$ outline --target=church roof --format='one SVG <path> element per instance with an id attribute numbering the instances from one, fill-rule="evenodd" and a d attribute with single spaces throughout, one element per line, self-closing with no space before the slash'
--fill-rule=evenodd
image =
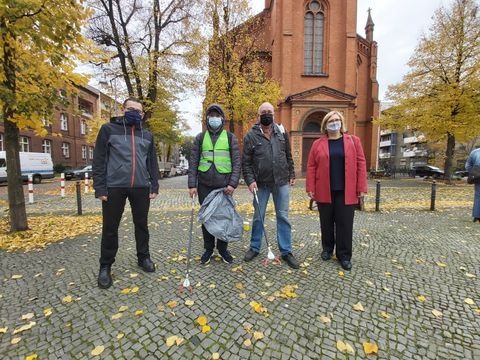
<path id="1" fill-rule="evenodd" d="M 373 26 L 374 26 L 374 23 L 371 16 L 371 10 L 369 7 L 368 12 L 368 16 L 367 20 L 366 27 Z"/>
<path id="2" fill-rule="evenodd" d="M 355 99 L 355 96 L 351 95 L 335 89 L 325 86 L 318 86 L 320 87 L 313 88 L 305 91 L 290 95 L 286 98 L 286 102 L 290 102 L 295 100 L 299 100 L 307 98 L 317 94 L 323 94 L 335 98 L 339 100 L 345 100 L 350 101 Z"/>

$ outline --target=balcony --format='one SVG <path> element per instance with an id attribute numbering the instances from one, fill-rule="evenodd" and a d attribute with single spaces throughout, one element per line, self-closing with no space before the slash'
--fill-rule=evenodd
<path id="1" fill-rule="evenodd" d="M 381 136 L 383 135 L 387 135 L 392 133 L 392 130 L 380 130 L 380 134 Z"/>
<path id="2" fill-rule="evenodd" d="M 416 157 L 420 157 L 427 156 L 428 154 L 427 150 L 419 149 L 421 150 L 407 150 L 403 152 L 403 157 L 407 158 Z"/>
<path id="3" fill-rule="evenodd" d="M 380 153 L 379 156 L 380 159 L 387 159 L 391 158 L 391 153 Z"/>
<path id="4" fill-rule="evenodd" d="M 379 147 L 388 147 L 392 145 L 392 144 L 391 140 L 385 140 L 387 141 L 382 141 L 379 143 Z"/>
<path id="5" fill-rule="evenodd" d="M 403 143 L 406 144 L 415 143 L 419 142 L 418 138 L 415 136 L 409 136 L 411 137 L 407 137 L 403 138 Z"/>

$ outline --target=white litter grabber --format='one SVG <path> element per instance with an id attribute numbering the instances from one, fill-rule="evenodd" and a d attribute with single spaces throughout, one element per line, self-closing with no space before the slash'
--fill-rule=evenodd
<path id="1" fill-rule="evenodd" d="M 264 221 L 264 215 L 262 215 L 259 202 L 258 199 L 257 193 L 257 189 L 255 187 L 253 190 L 255 202 L 257 203 L 257 208 L 259 215 L 261 219 L 262 226 L 265 239 L 268 251 L 267 254 L 267 259 L 265 259 L 265 266 L 268 262 L 268 260 L 272 261 L 276 259 L 276 258 L 272 251 L 267 236 Z"/>
<path id="2" fill-rule="evenodd" d="M 195 196 L 193 196 L 192 199 L 191 217 L 190 220 L 190 230 L 187 249 L 187 264 L 186 275 L 184 280 L 182 284 L 177 291 L 182 292 L 186 289 L 191 293 L 192 291 L 192 287 L 189 278 L 190 269 L 191 251 L 193 236 L 193 221 L 194 217 L 195 201 Z"/>

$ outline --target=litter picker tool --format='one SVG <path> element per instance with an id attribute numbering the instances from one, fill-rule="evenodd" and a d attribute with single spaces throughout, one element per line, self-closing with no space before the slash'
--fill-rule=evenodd
<path id="1" fill-rule="evenodd" d="M 263 262 L 264 266 L 268 265 L 269 260 L 270 261 L 279 260 L 275 256 L 271 249 L 271 247 L 267 237 L 266 228 L 265 230 L 264 216 L 261 212 L 259 201 L 258 202 L 257 189 L 255 188 L 253 189 L 254 197 L 255 201 L 257 205 L 257 209 L 261 219 L 261 221 L 263 232 L 265 239 L 267 247 L 267 257 Z"/>
<path id="2" fill-rule="evenodd" d="M 192 199 L 191 217 L 190 220 L 190 229 L 188 241 L 187 252 L 187 262 L 186 275 L 184 280 L 178 290 L 181 293 L 186 290 L 188 290 L 191 294 L 192 292 L 192 288 L 191 283 L 189 278 L 190 270 L 191 251 L 193 236 L 193 222 L 194 218 L 195 202 L 195 196 L 193 196 Z"/>

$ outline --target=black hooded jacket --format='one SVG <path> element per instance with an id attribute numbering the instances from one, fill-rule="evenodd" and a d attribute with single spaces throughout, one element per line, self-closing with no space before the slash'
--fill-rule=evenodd
<path id="1" fill-rule="evenodd" d="M 202 172 L 198 171 L 199 162 L 202 150 L 201 150 L 203 139 L 205 132 L 201 132 L 196 136 L 189 161 L 188 182 L 188 188 L 197 188 L 199 184 L 211 188 L 218 188 L 225 187 L 229 185 L 235 188 L 238 186 L 241 172 L 241 166 L 240 151 L 238 141 L 235 135 L 227 131 L 230 147 L 230 152 L 232 164 L 232 173 L 224 174 L 218 172 L 214 164 L 211 166 L 207 172 Z M 212 144 L 215 144 L 224 126 L 224 119 L 222 124 L 218 129 L 214 130 L 210 128 L 207 121 L 207 131 L 209 131 L 212 142 Z M 216 111 L 221 115 L 223 119 L 225 118 L 223 109 L 220 105 L 214 104 L 208 107 L 206 112 L 207 116 L 211 111 Z"/>
<path id="2" fill-rule="evenodd" d="M 150 188 L 150 193 L 158 193 L 159 186 L 158 183 L 159 174 L 157 158 L 154 143 L 153 136 L 147 129 L 142 129 L 141 125 L 137 126 L 132 126 L 127 124 L 123 116 L 111 118 L 110 123 L 102 125 L 96 140 L 92 169 L 95 192 L 95 197 L 104 196 L 108 196 L 108 188 L 126 188 L 130 187 L 135 188 Z"/>

